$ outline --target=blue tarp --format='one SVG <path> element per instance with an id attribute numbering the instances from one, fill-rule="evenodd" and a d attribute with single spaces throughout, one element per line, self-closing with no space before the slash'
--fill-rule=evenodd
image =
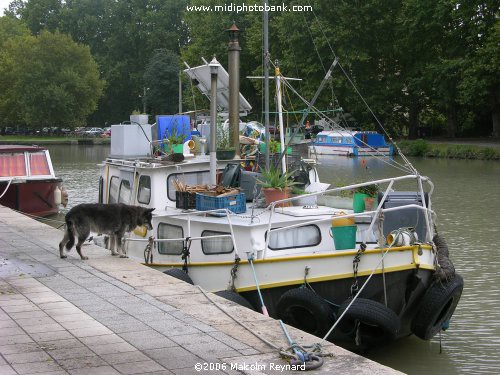
<path id="1" fill-rule="evenodd" d="M 157 117 L 158 140 L 164 139 L 169 137 L 174 132 L 178 136 L 185 134 L 185 141 L 191 139 L 190 119 L 188 115 L 161 115 Z"/>
<path id="2" fill-rule="evenodd" d="M 386 147 L 388 146 L 382 134 L 375 133 L 371 133 L 359 132 L 354 135 L 355 143 L 357 146 L 362 147 L 366 147 L 365 143 L 366 144 L 372 147 Z"/>

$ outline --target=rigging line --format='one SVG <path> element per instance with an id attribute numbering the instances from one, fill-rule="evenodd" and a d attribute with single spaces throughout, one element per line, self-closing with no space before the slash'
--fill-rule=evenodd
<path id="1" fill-rule="evenodd" d="M 357 93 L 376 121 L 392 143 L 393 143 L 403 160 L 411 169 L 414 173 L 418 175 L 418 171 L 416 169 L 401 151 L 401 150 L 395 141 L 394 142 L 388 133 L 382 125 L 366 101 L 348 75 L 345 71 L 339 61 L 339 66 L 342 71 Z M 332 53 L 335 58 L 337 57 L 324 31 L 322 27 L 319 27 L 320 30 Z M 312 6 L 310 8 L 317 22 L 320 23 L 320 22 Z M 310 5 L 309 0 L 307 5 Z"/>
<path id="2" fill-rule="evenodd" d="M 310 36 L 312 42 L 317 55 L 320 61 L 320 63 L 323 69 L 323 71 L 326 75 L 326 69 L 318 49 L 309 26 L 305 17 L 305 12 L 299 12 L 301 13 L 308 32 Z"/>
<path id="3" fill-rule="evenodd" d="M 376 153 L 378 157 L 380 157 L 383 162 L 391 166 L 404 172 L 412 172 L 412 170 L 408 169 L 407 166 L 401 164 L 396 161 L 389 158 L 382 154 L 376 149 L 372 147 L 367 144 L 362 140 L 360 140 L 363 144 L 372 150 Z M 318 109 L 313 105 L 310 106 L 310 103 L 298 93 L 292 85 L 284 78 L 284 84 L 290 88 L 309 108 L 309 105 L 314 112 L 321 117 L 323 116 Z M 345 129 L 343 130 L 347 131 L 351 134 L 353 133 L 349 130 Z M 338 123 L 337 126 L 343 129 Z M 329 119 L 328 117 L 324 116 L 323 118 Z M 398 164 L 401 168 L 396 167 Z"/>
<path id="4" fill-rule="evenodd" d="M 391 166 L 404 172 L 411 172 L 414 170 L 409 169 L 408 165 L 404 165 L 380 153 L 378 150 L 367 144 L 364 141 L 360 140 L 363 144 L 371 149 L 376 152 L 383 162 Z M 293 87 L 290 83 L 284 80 L 285 84 L 307 105 L 309 105 L 306 99 L 301 96 Z M 311 106 L 311 110 L 320 117 L 324 118 L 329 119 L 329 118 L 320 113 L 320 112 L 315 106 Z M 352 134 L 352 130 L 345 129 L 338 125 L 342 129 Z"/>

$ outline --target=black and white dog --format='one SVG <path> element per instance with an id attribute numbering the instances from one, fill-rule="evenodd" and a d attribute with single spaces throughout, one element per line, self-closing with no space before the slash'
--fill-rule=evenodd
<path id="1" fill-rule="evenodd" d="M 76 249 L 82 260 L 89 259 L 81 253 L 81 247 L 84 242 L 89 236 L 91 231 L 101 234 L 109 234 L 111 242 L 111 250 L 113 255 L 126 256 L 122 248 L 122 238 L 126 232 L 130 232 L 138 226 L 145 226 L 148 230 L 152 229 L 151 221 L 153 208 L 147 208 L 122 204 L 81 204 L 72 208 L 67 214 L 65 218 L 66 226 L 66 231 L 63 240 L 59 243 L 60 257 L 64 258 L 68 257 L 64 254 L 64 246 L 66 246 L 67 251 L 71 250 L 75 242 L 75 235 L 79 241 L 76 245 Z M 118 253 L 115 252 L 114 245 L 117 243 Z"/>

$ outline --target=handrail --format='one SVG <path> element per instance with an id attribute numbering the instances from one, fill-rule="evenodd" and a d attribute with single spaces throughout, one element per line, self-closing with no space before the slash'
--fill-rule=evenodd
<path id="1" fill-rule="evenodd" d="M 348 217 L 354 217 L 369 214 L 374 214 L 373 218 L 369 226 L 369 230 L 365 232 L 365 242 L 368 235 L 372 229 L 380 212 L 387 212 L 399 210 L 403 208 L 417 208 L 425 211 L 425 215 L 427 231 L 427 240 L 432 242 L 432 217 L 433 211 L 426 205 L 422 181 L 426 181 L 430 186 L 430 195 L 435 188 L 430 179 L 424 176 L 416 175 L 401 176 L 348 185 L 341 187 L 330 189 L 320 192 L 316 192 L 302 195 L 298 197 L 292 197 L 272 202 L 269 206 L 271 209 L 267 232 L 270 234 L 266 238 L 265 247 L 263 253 L 263 258 L 265 260 L 269 246 L 270 236 L 272 224 L 272 217 L 277 205 L 279 205 L 306 197 L 316 196 L 334 192 L 339 192 L 345 190 L 351 190 L 360 187 L 376 184 L 390 183 L 388 187 L 385 191 L 383 198 L 375 211 L 369 211 L 357 214 L 352 214 L 335 216 L 339 218 Z M 382 209 L 382 205 L 395 181 L 411 180 L 413 179 L 417 180 L 417 182 L 423 206 L 415 205 L 409 205 L 401 206 L 389 209 Z M 300 223 L 273 229 L 274 232 L 324 221 L 331 220 L 331 218 L 326 219 L 319 219 Z"/>

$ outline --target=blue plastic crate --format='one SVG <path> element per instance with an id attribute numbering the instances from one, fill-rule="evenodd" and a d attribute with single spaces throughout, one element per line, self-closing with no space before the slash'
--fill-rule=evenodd
<path id="1" fill-rule="evenodd" d="M 246 213 L 246 201 L 245 194 L 241 193 L 222 197 L 206 195 L 204 194 L 196 193 L 196 209 L 200 211 L 204 211 L 211 210 L 227 208 L 231 211 L 235 213 Z"/>

